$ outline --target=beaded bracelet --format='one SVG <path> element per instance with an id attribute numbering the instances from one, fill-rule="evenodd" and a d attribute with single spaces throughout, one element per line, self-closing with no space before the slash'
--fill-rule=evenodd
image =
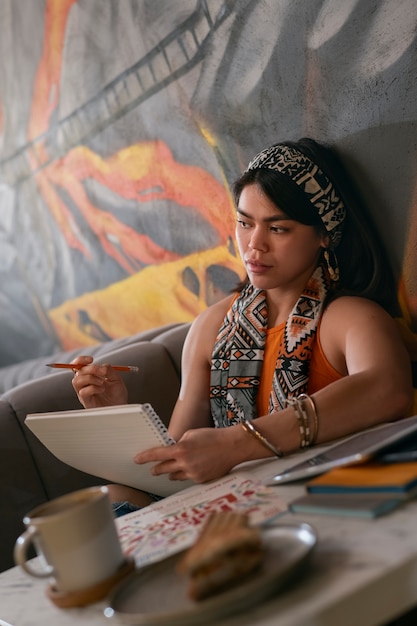
<path id="1" fill-rule="evenodd" d="M 319 427 L 317 410 L 316 409 L 315 403 L 312 397 L 304 393 L 298 396 L 298 398 L 302 404 L 306 401 L 309 405 L 313 419 L 314 431 L 310 439 L 310 445 L 315 444 L 318 434 L 318 427 Z"/>
<path id="2" fill-rule="evenodd" d="M 318 434 L 319 424 L 318 416 L 314 400 L 308 395 L 304 393 L 295 398 L 290 398 L 286 400 L 286 406 L 292 406 L 295 412 L 300 432 L 300 446 L 301 448 L 309 446 L 315 443 Z M 306 403 L 309 404 L 311 414 L 312 414 L 314 430 L 311 433 L 310 418 L 306 408 Z"/>
<path id="3" fill-rule="evenodd" d="M 300 448 L 308 447 L 310 444 L 310 425 L 308 416 L 301 403 L 298 398 L 288 398 L 286 401 L 286 406 L 290 406 L 294 409 L 296 417 L 298 424 L 300 435 Z"/>
<path id="4" fill-rule="evenodd" d="M 241 422 L 241 425 L 243 429 L 257 439 L 261 444 L 272 452 L 276 457 L 280 458 L 283 456 L 283 452 L 278 449 L 261 434 L 258 429 L 254 426 L 252 421 L 246 420 Z"/>

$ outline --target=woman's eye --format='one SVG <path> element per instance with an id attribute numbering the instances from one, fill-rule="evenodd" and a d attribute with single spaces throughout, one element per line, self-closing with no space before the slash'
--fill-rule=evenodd
<path id="1" fill-rule="evenodd" d="M 280 233 L 285 232 L 286 229 L 281 226 L 275 225 L 271 225 L 270 228 L 271 232 L 276 233 Z"/>
<path id="2" fill-rule="evenodd" d="M 237 219 L 237 223 L 240 227 L 244 228 L 248 228 L 249 226 L 249 224 L 243 220 L 241 219 Z"/>

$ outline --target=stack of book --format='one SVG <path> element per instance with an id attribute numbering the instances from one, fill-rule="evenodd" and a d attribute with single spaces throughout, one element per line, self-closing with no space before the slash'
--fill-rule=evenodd
<path id="1" fill-rule="evenodd" d="M 306 494 L 291 503 L 289 508 L 294 512 L 313 513 L 374 518 L 387 513 L 398 507 L 406 501 L 417 495 L 417 462 L 389 463 L 380 462 L 376 460 L 364 464 L 341 467 L 336 468 L 311 480 L 306 483 Z"/>

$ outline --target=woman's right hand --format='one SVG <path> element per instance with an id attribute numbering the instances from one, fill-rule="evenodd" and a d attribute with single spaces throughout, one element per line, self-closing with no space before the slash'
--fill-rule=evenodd
<path id="1" fill-rule="evenodd" d="M 73 387 L 82 405 L 86 408 L 92 408 L 123 404 L 128 403 L 128 396 L 127 389 L 123 380 L 111 366 L 106 364 L 94 364 L 92 356 L 80 356 L 72 361 L 72 364 L 83 365 L 80 369 L 76 370 L 72 382 Z"/>

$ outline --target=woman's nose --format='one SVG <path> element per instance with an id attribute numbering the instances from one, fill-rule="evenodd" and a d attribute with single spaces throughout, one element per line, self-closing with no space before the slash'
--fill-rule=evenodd
<path id="1" fill-rule="evenodd" d="M 267 243 L 266 238 L 263 232 L 259 229 L 255 228 L 252 232 L 248 245 L 249 249 L 265 251 L 267 248 Z"/>

